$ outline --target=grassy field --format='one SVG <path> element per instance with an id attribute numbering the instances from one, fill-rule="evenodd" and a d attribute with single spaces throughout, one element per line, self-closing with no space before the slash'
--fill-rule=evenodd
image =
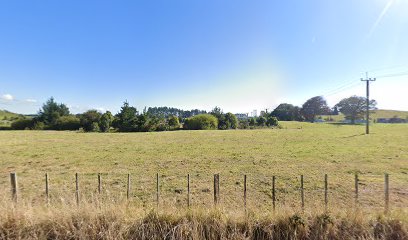
<path id="1" fill-rule="evenodd" d="M 289 122 L 282 122 L 283 129 L 240 130 L 224 131 L 185 131 L 142 133 L 89 133 L 42 131 L 0 131 L 1 172 L 0 185 L 3 190 L 9 191 L 9 172 L 18 172 L 21 197 L 34 202 L 44 202 L 44 173 L 48 172 L 50 176 L 50 190 L 53 201 L 72 201 L 75 191 L 74 176 L 75 172 L 80 173 L 80 187 L 83 198 L 91 198 L 97 192 L 97 172 L 102 174 L 104 196 L 122 199 L 126 196 L 127 173 L 132 175 L 131 202 L 145 206 L 154 205 L 155 195 L 155 174 L 159 172 L 161 181 L 161 204 L 180 206 L 186 206 L 186 174 L 191 174 L 192 204 L 198 206 L 207 206 L 213 204 L 212 187 L 213 173 L 219 173 L 221 180 L 221 202 L 225 207 L 234 209 L 243 205 L 243 175 L 248 174 L 248 207 L 259 210 L 271 208 L 271 179 L 274 174 L 277 179 L 278 207 L 299 207 L 299 175 L 304 174 L 306 207 L 323 206 L 323 184 L 324 174 L 329 174 L 329 202 L 331 207 L 337 207 L 342 204 L 349 206 L 353 204 L 354 174 L 360 173 L 360 203 L 367 207 L 379 208 L 383 207 L 383 173 L 390 173 L 391 202 L 393 207 L 405 207 L 408 202 L 408 125 L 401 124 L 389 125 L 377 124 L 372 127 L 372 134 L 368 136 L 363 134 L 365 126 L 351 126 Z"/>

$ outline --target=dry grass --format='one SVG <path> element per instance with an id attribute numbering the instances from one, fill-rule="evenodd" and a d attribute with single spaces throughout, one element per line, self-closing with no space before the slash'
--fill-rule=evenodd
<path id="1" fill-rule="evenodd" d="M 366 215 L 359 211 L 349 210 L 338 210 L 326 213 L 317 209 L 305 212 L 281 211 L 274 213 L 267 213 L 259 214 L 226 211 L 221 208 L 212 208 L 208 209 L 196 208 L 182 210 L 170 207 L 160 207 L 158 212 L 153 208 L 141 208 L 124 202 L 99 204 L 95 202 L 81 202 L 80 206 L 65 204 L 35 206 L 26 202 L 21 202 L 14 206 L 8 200 L 1 204 L 0 227 L 0 239 L 391 239 L 408 239 L 407 224 L 407 215 L 402 213 L 392 213 L 388 216 L 373 213 Z"/>

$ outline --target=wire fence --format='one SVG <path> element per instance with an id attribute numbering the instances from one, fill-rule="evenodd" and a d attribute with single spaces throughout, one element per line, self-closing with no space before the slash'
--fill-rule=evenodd
<path id="1" fill-rule="evenodd" d="M 10 173 L 9 180 L 10 194 L 9 199 L 17 204 L 24 198 L 29 198 L 33 204 L 51 204 L 57 202 L 80 205 L 83 201 L 93 202 L 96 198 L 99 203 L 105 201 L 127 201 L 144 206 L 155 206 L 170 205 L 182 207 L 201 206 L 223 206 L 227 208 L 260 209 L 271 211 L 281 208 L 294 208 L 303 210 L 307 208 L 316 208 L 351 207 L 384 209 L 387 213 L 391 207 L 397 208 L 406 207 L 408 203 L 408 190 L 400 180 L 393 182 L 389 174 L 379 175 L 351 175 L 345 180 L 331 182 L 329 175 L 307 177 L 302 175 L 295 178 L 280 176 L 253 176 L 243 175 L 239 176 L 218 174 L 202 176 L 198 174 L 187 174 L 183 176 L 168 176 L 158 173 L 154 176 L 147 177 L 139 174 L 97 173 L 86 173 L 62 174 L 57 176 L 47 173 L 34 179 L 23 174 L 21 178 L 17 173 Z"/>

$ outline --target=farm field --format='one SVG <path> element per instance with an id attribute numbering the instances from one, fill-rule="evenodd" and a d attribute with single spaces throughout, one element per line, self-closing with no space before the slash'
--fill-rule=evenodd
<path id="1" fill-rule="evenodd" d="M 75 173 L 79 172 L 81 199 L 91 199 L 97 195 L 97 173 L 102 173 L 103 194 L 106 198 L 125 199 L 126 191 L 127 173 L 131 174 L 131 200 L 135 205 L 150 206 L 155 204 L 156 190 L 156 172 L 160 175 L 161 204 L 184 207 L 186 203 L 187 173 L 191 175 L 192 206 L 209 206 L 213 204 L 213 174 L 220 173 L 221 203 L 226 208 L 236 209 L 243 206 L 243 174 L 248 175 L 248 207 L 256 211 L 271 210 L 271 176 L 276 175 L 277 207 L 289 207 L 296 208 L 300 207 L 299 183 L 300 175 L 304 174 L 305 200 L 305 208 L 322 207 L 323 201 L 323 187 L 324 173 L 329 175 L 329 206 L 335 208 L 342 206 L 351 206 L 354 202 L 354 174 L 358 172 L 360 180 L 360 202 L 363 207 L 382 209 L 384 200 L 383 189 L 385 172 L 390 174 L 391 207 L 405 209 L 408 199 L 408 125 L 400 124 L 374 124 L 369 135 L 364 135 L 364 126 L 359 126 L 289 122 L 281 122 L 282 129 L 237 130 L 225 131 L 184 131 L 141 133 L 90 133 L 43 131 L 0 131 L 1 173 L 0 184 L 4 197 L 9 197 L 10 184 L 9 172 L 17 172 L 21 199 L 27 199 L 34 203 L 44 201 L 44 173 L 49 172 L 51 201 L 74 201 L 75 191 Z"/>

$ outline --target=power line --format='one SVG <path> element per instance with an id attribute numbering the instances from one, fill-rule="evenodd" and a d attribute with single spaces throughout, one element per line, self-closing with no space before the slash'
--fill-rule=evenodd
<path id="1" fill-rule="evenodd" d="M 356 80 L 351 80 L 349 81 L 348 81 L 331 90 L 325 92 L 325 93 L 321 95 L 326 97 L 330 96 L 335 95 L 339 93 L 347 90 L 357 86 L 361 83 L 355 81 L 358 81 Z M 408 76 L 408 71 L 397 72 L 392 73 L 392 71 L 389 73 L 381 75 L 378 75 L 377 78 L 390 78 L 404 76 Z M 391 68 L 385 68 L 373 70 L 382 72 L 380 71 L 395 69 L 400 68 L 402 67 L 395 67 Z"/>
<path id="2" fill-rule="evenodd" d="M 326 97 L 330 96 L 335 95 L 339 93 L 355 87 L 361 84 L 359 83 L 361 82 L 356 82 L 356 80 L 353 80 L 353 83 L 349 84 L 344 86 L 330 91 L 325 94 L 322 95 Z"/>
<path id="3" fill-rule="evenodd" d="M 323 95 L 329 94 L 345 87 L 347 87 L 352 84 L 354 84 L 356 80 L 352 80 L 348 81 L 343 83 L 344 84 L 339 85 L 336 87 L 330 90 L 325 92 Z"/>
<path id="4" fill-rule="evenodd" d="M 408 75 L 408 71 L 404 71 L 406 72 L 403 72 L 391 74 L 381 75 L 377 77 L 381 78 L 388 78 L 395 77 L 404 76 Z"/>

